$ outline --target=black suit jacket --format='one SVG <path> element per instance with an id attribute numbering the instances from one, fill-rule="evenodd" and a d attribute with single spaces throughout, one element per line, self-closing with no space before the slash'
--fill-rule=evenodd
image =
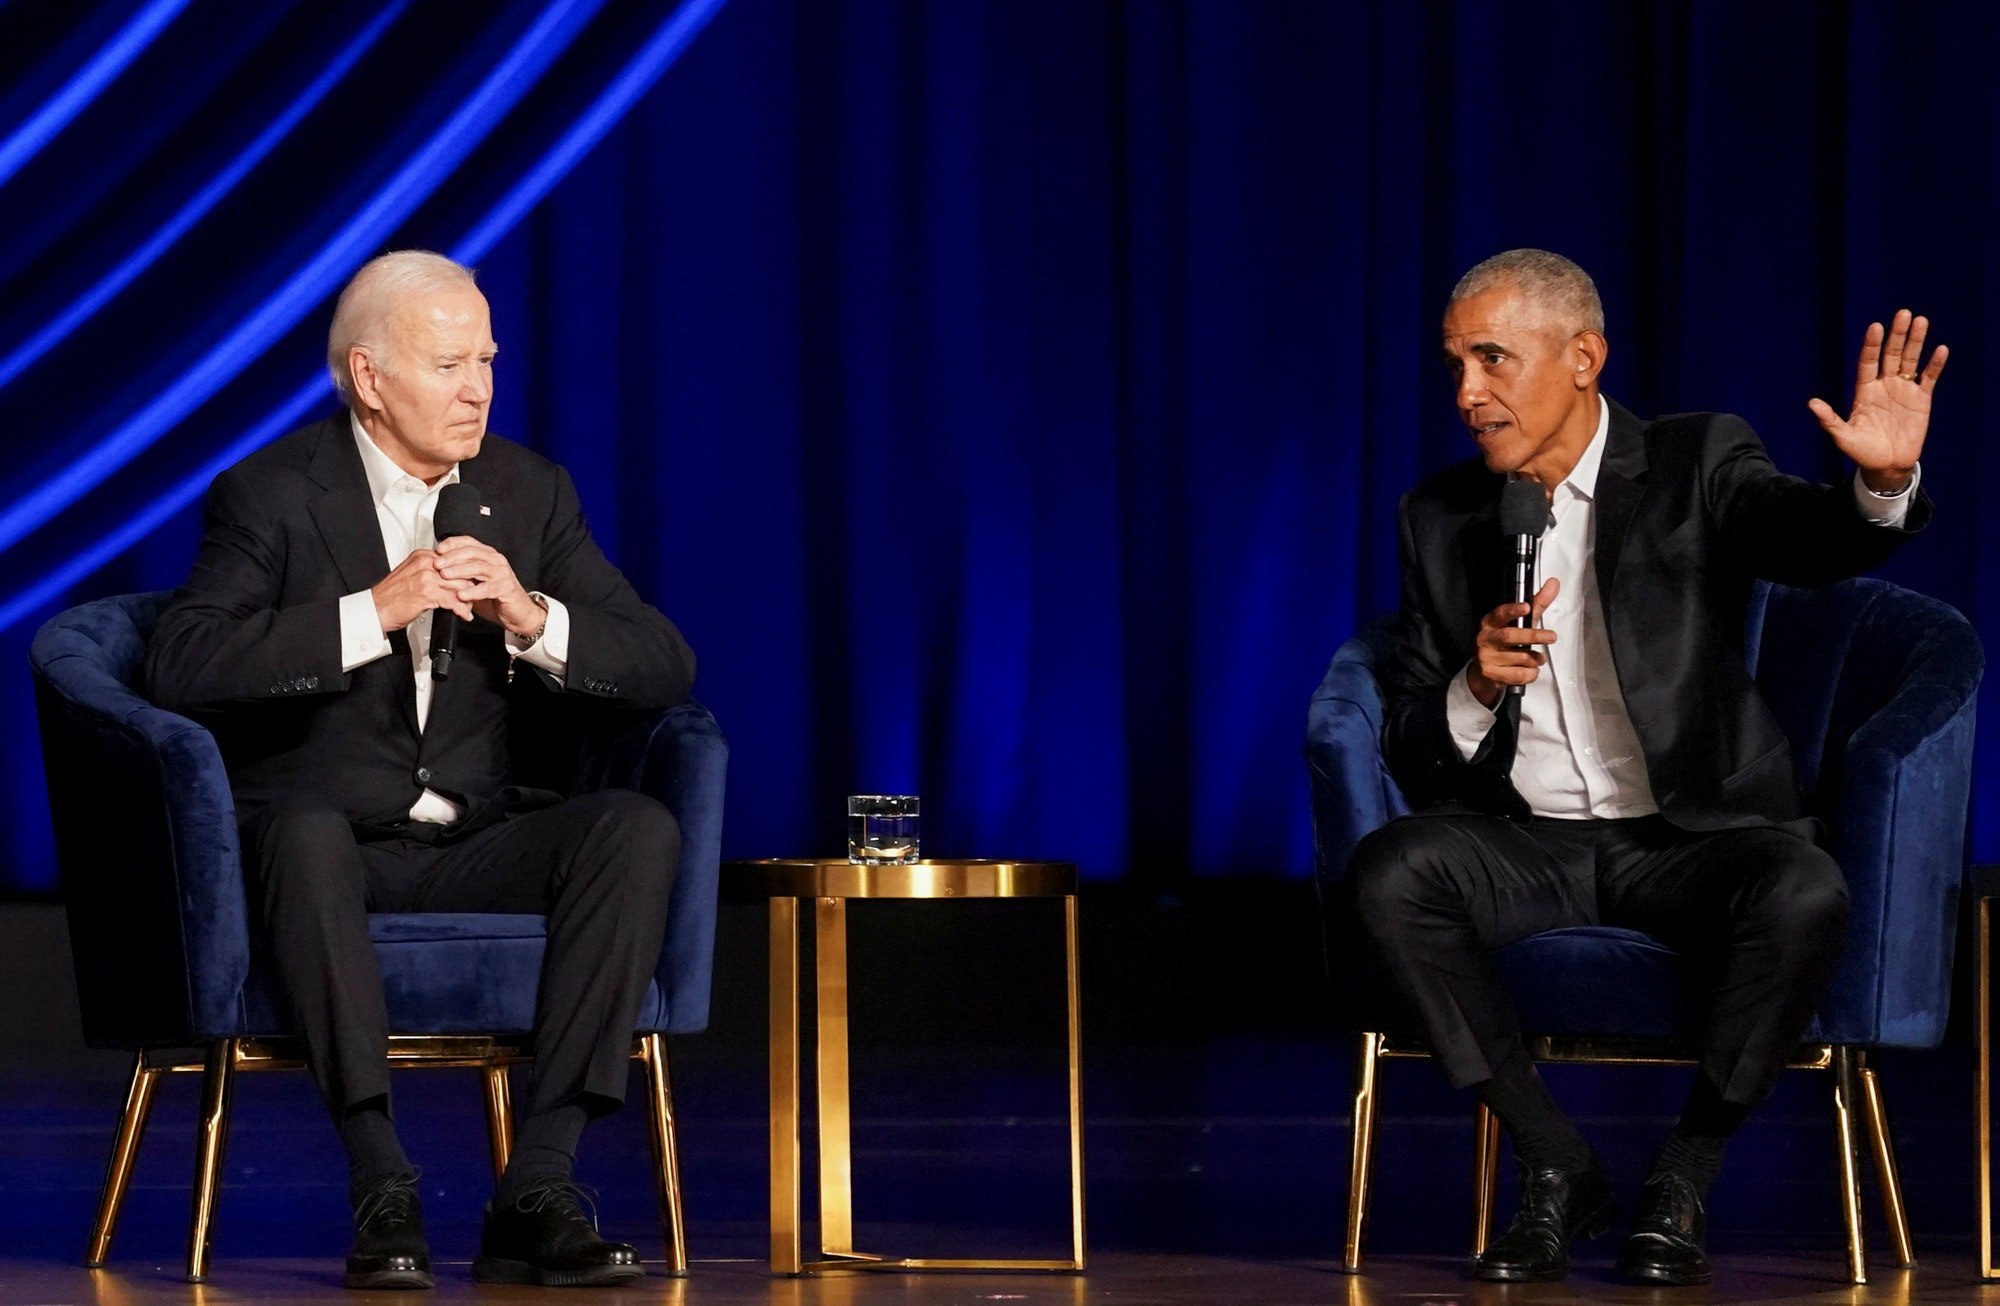
<path id="1" fill-rule="evenodd" d="M 394 654 L 343 673 L 338 600 L 380 582 L 389 570 L 377 514 L 346 413 L 281 437 L 217 477 L 207 497 L 205 537 L 188 582 L 178 590 L 157 625 L 144 662 L 148 693 L 161 706 L 199 718 L 218 735 L 241 819 L 290 796 L 307 795 L 368 824 L 397 825 L 426 786 L 480 814 L 517 796 L 522 785 L 565 791 L 582 726 L 603 713 L 664 708 L 685 700 L 695 675 L 695 659 L 672 622 L 643 600 L 600 552 L 582 518 L 574 486 L 562 467 L 491 433 L 460 472 L 491 512 L 481 537 L 506 556 L 523 586 L 563 601 L 571 621 L 566 679 L 523 673 L 509 681 L 503 630 L 482 620 L 461 628 L 452 675 L 435 686 L 425 728 L 418 732 L 409 645 L 402 631 L 390 636 Z"/>
<path id="2" fill-rule="evenodd" d="M 1745 664 L 1745 616 L 1752 583 L 1759 578 L 1794 585 L 1826 584 L 1873 568 L 1929 519 L 1933 508 L 1920 489 L 1900 530 L 1872 524 L 1856 509 L 1850 484 L 1814 484 L 1777 471 L 1750 425 L 1733 415 L 1697 413 L 1642 421 L 1614 402 L 1596 491 L 1594 560 L 1617 677 L 1643 749 L 1653 794 L 1664 816 L 1683 828 L 1700 830 L 1797 821 L 1803 809 L 1787 738 L 1759 695 Z M 1470 661 L 1480 618 L 1508 598 L 1508 564 L 1496 519 L 1501 477 L 1474 458 L 1440 473 L 1405 496 L 1401 506 L 1402 601 L 1397 656 L 1385 670 L 1385 760 L 1414 808 L 1464 808 L 1524 819 L 1530 812 L 1511 782 L 1514 713 L 1500 712 L 1486 742 L 1470 761 L 1461 758 L 1446 722 L 1446 690 Z"/>

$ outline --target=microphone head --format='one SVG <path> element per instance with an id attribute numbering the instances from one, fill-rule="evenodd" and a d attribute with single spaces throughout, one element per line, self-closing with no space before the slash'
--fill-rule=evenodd
<path id="1" fill-rule="evenodd" d="M 1546 491 L 1539 482 L 1529 479 L 1507 481 L 1503 486 L 1499 510 L 1500 533 L 1507 536 L 1543 536 L 1549 521 L 1550 510 Z"/>
<path id="2" fill-rule="evenodd" d="M 455 536 L 481 537 L 482 522 L 480 492 L 473 486 L 462 481 L 444 486 L 439 494 L 434 516 L 434 537 L 439 541 Z"/>

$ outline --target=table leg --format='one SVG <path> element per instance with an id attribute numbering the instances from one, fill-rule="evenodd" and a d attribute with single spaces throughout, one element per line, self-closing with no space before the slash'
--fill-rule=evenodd
<path id="1" fill-rule="evenodd" d="M 854 1251 L 852 1201 L 846 906 L 844 899 L 819 898 L 815 908 L 816 1015 L 817 1037 L 817 1116 L 820 1196 L 820 1242 L 823 1255 L 839 1256 Z"/>
<path id="2" fill-rule="evenodd" d="M 801 1225 L 800 1144 L 798 899 L 774 897 L 769 900 L 770 1173 L 771 1266 L 774 1273 L 799 1274 L 802 1266 Z"/>
<path id="3" fill-rule="evenodd" d="M 1068 1078 L 1073 1261 L 1075 1270 L 1082 1271 L 1085 1260 L 1084 1167 L 1081 1057 L 1078 900 L 1074 894 L 1064 897 L 1067 998 Z"/>
<path id="4" fill-rule="evenodd" d="M 1977 1052 L 1975 1082 L 1977 1099 L 1975 1112 L 1978 1185 L 1979 1246 L 1981 1278 L 1990 1280 L 2000 1276 L 1994 1262 L 1992 1192 L 1992 1118 L 1991 1095 L 1992 1016 L 1991 1007 L 1991 899 L 1979 897 L 1976 910 L 1976 1027 Z"/>

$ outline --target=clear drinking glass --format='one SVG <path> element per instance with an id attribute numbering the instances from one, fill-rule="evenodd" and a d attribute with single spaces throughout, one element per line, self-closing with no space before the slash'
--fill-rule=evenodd
<path id="1" fill-rule="evenodd" d="M 848 797 L 848 838 L 850 863 L 916 863 L 920 858 L 920 799 L 910 795 L 858 795 Z"/>

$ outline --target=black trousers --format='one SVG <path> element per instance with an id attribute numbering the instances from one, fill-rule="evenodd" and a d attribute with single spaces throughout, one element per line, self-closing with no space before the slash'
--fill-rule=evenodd
<path id="1" fill-rule="evenodd" d="M 389 1030 L 383 983 L 366 921 L 369 912 L 486 912 L 547 914 L 548 934 L 535 1017 L 529 1115 L 593 1097 L 592 1115 L 623 1102 L 635 1021 L 661 953 L 667 910 L 680 852 L 679 826 L 663 804 L 636 792 L 606 789 L 490 824 L 460 839 L 431 828 L 402 834 L 355 827 L 341 814 L 307 800 L 275 805 L 246 820 L 243 841 L 275 961 L 312 1073 L 333 1115 L 390 1092 L 386 1053 Z"/>
<path id="2" fill-rule="evenodd" d="M 1750 1106 L 1769 1094 L 1823 997 L 1845 940 L 1848 900 L 1845 879 L 1831 856 L 1808 841 L 1774 827 L 1699 834 L 1681 830 L 1660 817 L 1574 821 L 1537 818 L 1525 823 L 1475 814 L 1415 814 L 1389 823 L 1361 841 L 1349 866 L 1357 908 L 1366 937 L 1421 1024 L 1435 1058 L 1455 1087 L 1479 1084 L 1522 1037 L 1512 1002 L 1489 957 L 1493 950 L 1549 929 L 1603 924 L 1646 932 L 1688 956 L 1705 990 L 1707 1009 L 1699 1044 L 1700 1064 L 1727 1101 Z"/>

